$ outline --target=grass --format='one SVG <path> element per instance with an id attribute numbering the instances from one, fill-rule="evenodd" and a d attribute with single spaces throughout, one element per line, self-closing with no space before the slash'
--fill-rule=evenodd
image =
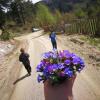
<path id="1" fill-rule="evenodd" d="M 91 45 L 95 46 L 95 47 L 99 48 L 100 51 L 100 38 L 95 38 L 87 36 L 82 36 L 80 39 L 90 44 Z"/>

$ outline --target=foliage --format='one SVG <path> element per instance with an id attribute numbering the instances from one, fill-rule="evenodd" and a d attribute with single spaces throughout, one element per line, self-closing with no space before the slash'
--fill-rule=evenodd
<path id="1" fill-rule="evenodd" d="M 4 11 L 4 9 L 9 7 L 9 2 L 11 2 L 11 0 L 0 0 L 0 27 L 1 29 L 3 25 L 4 26 L 6 20 L 6 16 L 4 15 L 6 15 Z"/>
<path id="2" fill-rule="evenodd" d="M 75 10 L 75 16 L 76 14 L 77 18 L 81 19 L 79 18 L 85 18 L 86 17 L 86 13 L 80 8 L 81 9 L 77 8 L 79 9 Z"/>
<path id="3" fill-rule="evenodd" d="M 90 1 L 87 6 L 88 15 L 91 19 L 91 16 L 93 18 L 97 18 L 96 27 L 97 27 L 96 34 L 95 35 L 100 37 L 100 0 L 90 0 Z"/>
<path id="4" fill-rule="evenodd" d="M 5 14 L 0 8 L 0 28 L 2 28 L 2 27 L 5 23 Z"/>
<path id="5" fill-rule="evenodd" d="M 56 16 L 54 16 L 57 23 L 59 23 L 61 21 L 62 17 L 61 12 L 59 10 L 55 10 L 55 14 L 54 15 Z"/>
<path id="6" fill-rule="evenodd" d="M 64 22 L 67 23 L 73 22 L 71 21 L 74 19 L 76 19 L 76 16 L 72 13 L 64 13 L 62 16 Z"/>
<path id="7" fill-rule="evenodd" d="M 49 10 L 48 7 L 42 4 L 38 4 L 37 6 L 36 17 L 36 24 L 42 27 L 45 26 L 47 26 L 55 24 L 55 19 L 52 14 Z"/>
<path id="8" fill-rule="evenodd" d="M 12 33 L 5 30 L 3 30 L 3 32 L 1 36 L 0 35 L 1 40 L 8 40 L 13 38 L 13 34 Z"/>

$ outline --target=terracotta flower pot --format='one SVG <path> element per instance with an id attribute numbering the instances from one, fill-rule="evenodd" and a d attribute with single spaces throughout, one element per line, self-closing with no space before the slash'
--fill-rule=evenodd
<path id="1" fill-rule="evenodd" d="M 52 86 L 49 81 L 46 81 L 44 84 L 44 90 L 45 100 L 72 100 L 73 99 L 73 95 L 72 90 L 73 86 L 76 76 L 75 76 L 69 80 L 67 80 L 63 83 L 59 85 L 55 86 Z"/>

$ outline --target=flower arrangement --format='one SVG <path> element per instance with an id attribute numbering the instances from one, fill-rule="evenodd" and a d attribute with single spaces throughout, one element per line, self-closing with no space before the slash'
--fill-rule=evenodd
<path id="1" fill-rule="evenodd" d="M 50 80 L 49 81 L 52 85 L 59 84 L 63 83 L 67 78 L 67 80 L 69 79 L 76 75 L 76 72 L 80 72 L 85 66 L 84 61 L 79 57 L 75 54 L 73 53 L 68 52 L 70 51 L 64 50 L 62 51 L 58 51 L 60 52 L 56 51 L 56 52 L 54 51 L 47 52 L 43 54 L 43 57 L 39 64 L 37 66 L 37 72 L 40 72 L 37 79 L 38 79 L 38 82 L 42 82 L 40 81 L 45 82 L 46 80 Z"/>

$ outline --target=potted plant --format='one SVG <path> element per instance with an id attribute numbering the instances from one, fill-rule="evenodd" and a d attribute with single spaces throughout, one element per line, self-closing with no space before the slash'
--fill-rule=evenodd
<path id="1" fill-rule="evenodd" d="M 72 90 L 73 84 L 75 80 L 76 76 L 76 73 L 81 71 L 84 68 L 85 64 L 84 66 L 84 61 L 79 57 L 77 55 L 66 50 L 62 50 L 64 51 L 52 51 L 44 53 L 42 59 L 38 65 L 37 66 L 37 72 L 39 72 L 38 79 L 37 77 L 38 81 L 39 82 L 43 82 L 44 84 L 44 90 L 45 100 L 72 100 L 73 96 L 72 95 Z"/>

